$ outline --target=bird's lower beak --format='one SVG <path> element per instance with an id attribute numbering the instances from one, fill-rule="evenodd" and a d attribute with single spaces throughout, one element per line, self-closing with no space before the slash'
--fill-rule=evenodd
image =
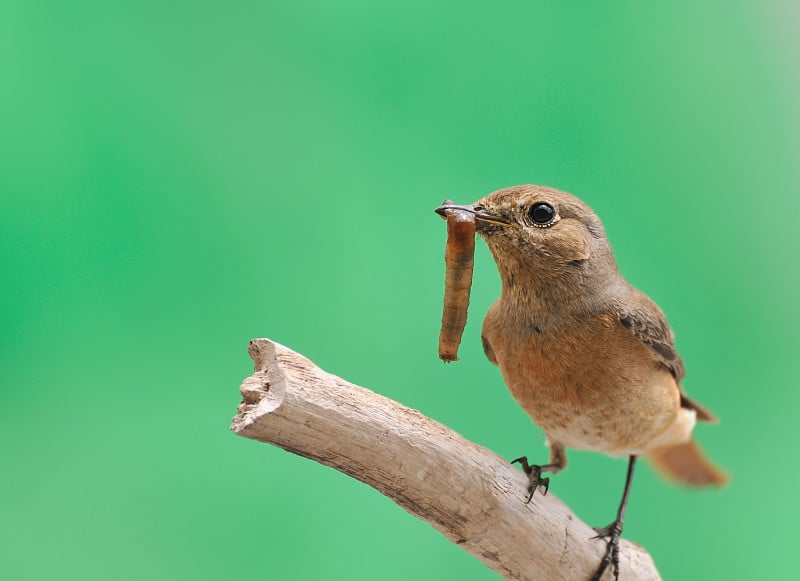
<path id="1" fill-rule="evenodd" d="M 436 213 L 445 218 L 447 210 L 457 210 L 469 212 L 474 215 L 477 221 L 501 225 L 510 225 L 509 221 L 505 219 L 487 212 L 483 206 L 479 204 L 475 204 L 459 205 L 455 204 L 450 200 L 445 200 L 441 206 L 435 209 Z"/>

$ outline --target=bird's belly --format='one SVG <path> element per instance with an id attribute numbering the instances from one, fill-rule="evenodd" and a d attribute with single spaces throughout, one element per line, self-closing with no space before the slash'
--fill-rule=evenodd
<path id="1" fill-rule="evenodd" d="M 673 403 L 662 397 L 641 397 L 643 393 L 664 393 L 655 380 L 643 389 L 628 386 L 599 397 L 594 393 L 588 394 L 587 403 L 577 405 L 574 401 L 584 395 L 577 391 L 567 395 L 562 392 L 562 398 L 537 397 L 537 393 L 548 393 L 548 389 L 537 390 L 531 386 L 512 390 L 513 395 L 537 425 L 541 427 L 551 444 L 557 442 L 574 449 L 602 452 L 611 455 L 623 455 L 640 454 L 661 436 L 675 422 L 679 404 L 677 398 Z M 633 392 L 630 397 L 621 397 L 618 392 L 629 389 Z"/>
<path id="2" fill-rule="evenodd" d="M 641 429 L 628 430 L 628 426 L 621 426 L 606 422 L 600 423 L 590 416 L 580 415 L 572 423 L 565 425 L 543 422 L 548 425 L 540 425 L 545 432 L 549 443 L 560 443 L 572 449 L 600 452 L 612 456 L 618 456 L 641 455 L 648 446 L 648 441 L 665 428 L 665 422 L 648 423 Z M 660 423 L 663 427 L 657 428 Z"/>

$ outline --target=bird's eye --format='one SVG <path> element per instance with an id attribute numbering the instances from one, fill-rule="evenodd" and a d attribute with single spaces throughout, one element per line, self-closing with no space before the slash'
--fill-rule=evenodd
<path id="1" fill-rule="evenodd" d="M 555 218 L 555 211 L 552 205 L 544 202 L 540 202 L 532 205 L 528 211 L 528 215 L 532 223 L 536 226 L 546 226 L 551 224 Z"/>

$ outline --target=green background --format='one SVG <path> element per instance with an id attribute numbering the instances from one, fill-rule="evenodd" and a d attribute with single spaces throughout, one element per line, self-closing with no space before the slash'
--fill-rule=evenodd
<path id="1" fill-rule="evenodd" d="M 508 184 L 543 183 L 579 194 L 602 216 L 624 274 L 667 311 L 687 367 L 686 391 L 721 416 L 720 426 L 699 426 L 697 438 L 734 479 L 726 490 L 692 492 L 663 483 L 644 464 L 636 477 L 624 535 L 648 548 L 666 579 L 785 578 L 796 576 L 798 501 L 798 303 L 800 88 L 796 26 L 800 10 L 774 2 L 382 2 L 46 2 L 5 0 L 0 9 L 0 579 L 495 579 L 479 562 L 364 484 L 276 448 L 235 437 L 227 430 L 239 400 L 239 381 L 251 372 L 247 340 L 265 335 L 302 352 L 325 369 L 424 412 L 506 458 L 546 455 L 541 434 L 514 403 L 479 347 L 479 322 L 500 288 L 495 268 L 481 242 L 461 362 L 446 367 L 436 357 L 443 279 L 444 224 L 432 211 L 446 196 L 467 203 Z M 569 470 L 554 478 L 552 489 L 591 525 L 607 524 L 614 514 L 624 477 L 625 462 L 573 451 Z"/>

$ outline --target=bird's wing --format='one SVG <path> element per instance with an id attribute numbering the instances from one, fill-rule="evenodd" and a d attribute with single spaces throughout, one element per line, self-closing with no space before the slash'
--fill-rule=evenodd
<path id="1" fill-rule="evenodd" d="M 674 345 L 674 334 L 669 326 L 663 313 L 653 302 L 642 295 L 643 300 L 635 301 L 633 306 L 623 306 L 619 313 L 619 319 L 622 325 L 632 331 L 637 338 L 651 349 L 657 357 L 658 361 L 668 369 L 679 383 L 685 375 L 684 365 Z"/>
<path id="2" fill-rule="evenodd" d="M 634 300 L 620 309 L 618 314 L 620 323 L 625 327 L 631 330 L 635 336 L 652 350 L 658 362 L 668 369 L 679 385 L 685 374 L 684 365 L 674 345 L 674 335 L 666 320 L 665 316 L 658 306 L 644 294 L 633 288 Z M 688 398 L 681 389 L 681 407 L 696 410 L 697 420 L 715 422 L 717 417 L 703 406 Z"/>

